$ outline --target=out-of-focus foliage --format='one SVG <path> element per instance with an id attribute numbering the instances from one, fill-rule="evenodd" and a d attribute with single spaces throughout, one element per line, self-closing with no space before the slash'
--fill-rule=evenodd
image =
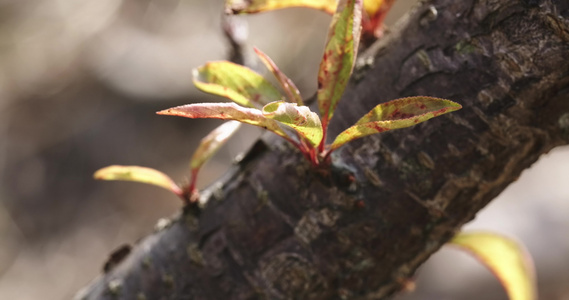
<path id="1" fill-rule="evenodd" d="M 532 300 L 537 299 L 536 282 L 533 264 L 531 258 L 520 244 L 506 237 L 497 234 L 485 232 L 471 232 L 467 233 L 460 233 L 451 240 L 449 244 L 460 248 L 471 254 L 484 264 L 492 271 L 500 281 L 507 292 L 510 300 Z"/>

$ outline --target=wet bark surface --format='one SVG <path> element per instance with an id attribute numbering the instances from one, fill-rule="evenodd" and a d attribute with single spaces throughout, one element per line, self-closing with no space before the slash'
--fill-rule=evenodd
<path id="1" fill-rule="evenodd" d="M 77 295 L 77 299 L 384 299 L 405 288 L 417 267 L 436 251 L 482 208 L 512 182 L 542 154 L 569 141 L 569 10 L 565 1 L 467 0 L 426 0 L 406 16 L 387 37 L 367 50 L 360 57 L 351 82 L 332 122 L 331 138 L 379 103 L 404 96 L 425 95 L 451 99 L 463 105 L 463 109 L 410 128 L 364 138 L 344 146 L 333 155 L 331 166 L 316 170 L 299 153 L 277 138 L 269 135 L 255 144 L 247 155 L 223 178 L 202 194 L 207 203 L 201 212 L 187 209 L 135 245 L 131 253 L 107 267 L 107 271 Z"/>

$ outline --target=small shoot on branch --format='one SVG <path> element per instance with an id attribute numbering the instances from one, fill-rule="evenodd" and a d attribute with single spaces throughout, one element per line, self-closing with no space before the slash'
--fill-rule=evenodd
<path id="1" fill-rule="evenodd" d="M 362 12 L 362 0 L 339 0 L 331 22 L 323 57 L 319 68 L 317 98 L 320 117 L 304 105 L 299 92 L 294 84 L 275 64 L 267 55 L 255 48 L 256 52 L 261 60 L 276 78 L 287 96 L 288 103 L 277 89 L 257 73 L 245 67 L 227 62 L 208 63 L 195 71 L 194 83 L 203 91 L 226 97 L 237 103 L 203 103 L 180 106 L 158 112 L 157 114 L 179 116 L 190 118 L 213 118 L 238 121 L 264 128 L 284 138 L 300 150 L 307 159 L 315 166 L 328 162 L 329 155 L 347 142 L 373 134 L 395 129 L 409 127 L 439 115 L 460 109 L 460 105 L 449 100 L 427 97 L 412 97 L 399 99 L 378 105 L 356 123 L 338 136 L 331 145 L 326 145 L 326 134 L 329 123 L 349 81 L 354 66 L 361 34 Z M 322 5 L 327 1 L 244 1 L 230 1 L 226 4 L 234 11 L 249 13 L 294 6 Z M 393 0 L 387 0 L 375 5 L 368 5 L 369 13 L 376 13 L 387 3 L 391 4 Z M 263 105 L 262 109 L 256 109 Z"/>
<path id="2" fill-rule="evenodd" d="M 157 112 L 157 114 L 195 118 L 213 118 L 231 121 L 220 126 L 202 140 L 190 162 L 191 176 L 189 184 L 181 188 L 163 173 L 153 169 L 135 166 L 111 166 L 95 172 L 96 179 L 136 181 L 155 185 L 168 189 L 188 203 L 198 203 L 199 194 L 196 188 L 197 176 L 201 168 L 238 128 L 239 122 L 261 127 L 282 137 L 296 147 L 316 167 L 330 162 L 329 156 L 334 151 L 348 142 L 373 134 L 400 128 L 409 127 L 439 115 L 460 109 L 460 105 L 449 100 L 421 96 L 398 99 L 378 105 L 356 123 L 338 135 L 332 144 L 325 145 L 328 125 L 349 81 L 354 66 L 361 34 L 362 20 L 362 0 L 339 0 L 336 6 L 336 0 L 284 0 L 280 1 L 262 0 L 243 1 L 239 0 L 229 0 L 226 5 L 234 13 L 250 13 L 296 6 L 312 7 L 333 13 L 323 57 L 319 68 L 317 98 L 320 117 L 305 106 L 296 86 L 275 64 L 267 55 L 255 48 L 257 55 L 276 78 L 285 93 L 286 97 L 261 75 L 246 67 L 225 61 L 210 62 L 194 70 L 193 79 L 195 86 L 204 92 L 228 98 L 236 103 L 197 103 L 175 107 Z M 366 6 L 367 13 L 379 13 L 384 5 L 392 4 L 393 0 L 381 0 L 379 4 Z"/>
<path id="3" fill-rule="evenodd" d="M 94 178 L 100 180 L 110 180 L 131 181 L 149 184 L 159 186 L 172 192 L 184 201 L 186 204 L 191 203 L 196 204 L 199 199 L 199 193 L 196 187 L 197 177 L 200 169 L 227 141 L 237 130 L 240 126 L 240 122 L 231 121 L 223 124 L 218 127 L 201 140 L 190 161 L 191 177 L 188 185 L 181 187 L 174 183 L 172 179 L 164 173 L 154 169 L 140 166 L 122 166 L 116 165 L 110 166 L 100 169 L 94 173 Z"/>
<path id="4" fill-rule="evenodd" d="M 520 244 L 506 237 L 494 233 L 478 232 L 476 233 L 460 233 L 449 242 L 449 245 L 457 247 L 471 254 L 487 267 L 498 279 L 506 291 L 510 300 L 537 300 L 536 283 L 533 265 L 531 258 Z"/>

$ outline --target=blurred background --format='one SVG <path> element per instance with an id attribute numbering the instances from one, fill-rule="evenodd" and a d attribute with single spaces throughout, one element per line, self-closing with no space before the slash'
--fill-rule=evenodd
<path id="1" fill-rule="evenodd" d="M 0 299 L 69 299 L 99 273 L 108 253 L 125 243 L 133 243 L 150 232 L 158 219 L 172 215 L 182 206 L 176 197 L 159 188 L 134 183 L 98 182 L 91 178 L 95 170 L 111 164 L 140 165 L 160 169 L 178 181 L 187 180 L 189 159 L 199 140 L 220 122 L 209 120 L 192 120 L 154 115 L 156 111 L 181 104 L 217 100 L 198 92 L 191 83 L 191 70 L 207 61 L 226 59 L 230 50 L 221 28 L 223 1 L 173 0 L 34 0 L 20 1 L 0 0 Z M 493 230 L 520 239 L 536 259 L 542 299 L 569 299 L 569 184 L 569 148 L 552 150 L 479 215 L 469 228 Z M 291 9 L 245 17 L 249 26 L 249 43 L 262 49 L 296 82 L 305 98 L 316 90 L 316 74 L 330 17 L 323 13 L 306 9 Z M 507 299 L 497 281 L 471 258 L 454 250 L 443 249 L 418 272 L 417 290 L 397 299 Z M 203 187 L 223 173 L 236 155 L 248 148 L 259 134 L 257 129 L 246 125 L 202 172 L 199 184 Z M 387 21 L 390 25 L 416 1 L 398 0 Z"/>

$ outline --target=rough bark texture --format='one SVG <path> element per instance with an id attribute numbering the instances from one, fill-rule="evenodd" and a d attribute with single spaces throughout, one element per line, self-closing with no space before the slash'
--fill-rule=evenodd
<path id="1" fill-rule="evenodd" d="M 452 99 L 465 106 L 462 110 L 407 129 L 365 138 L 342 147 L 333 157 L 333 166 L 323 171 L 315 171 L 300 154 L 273 136 L 258 142 L 240 163 L 206 192 L 207 206 L 199 213 L 187 210 L 138 243 L 127 257 L 78 294 L 77 299 L 384 299 L 404 288 L 418 266 L 451 237 L 482 208 L 544 153 L 569 141 L 569 4 L 564 0 L 526 1 L 518 0 L 435 0 L 422 2 L 386 38 L 364 53 L 332 123 L 331 136 L 354 122 L 377 103 L 404 96 L 427 95 Z"/>

